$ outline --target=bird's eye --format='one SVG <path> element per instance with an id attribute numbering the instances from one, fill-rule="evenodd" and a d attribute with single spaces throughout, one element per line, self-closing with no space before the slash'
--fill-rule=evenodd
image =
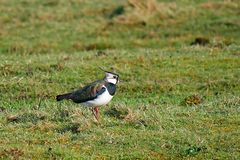
<path id="1" fill-rule="evenodd" d="M 114 76 L 112 77 L 116 79 L 117 77 L 118 76 Z"/>

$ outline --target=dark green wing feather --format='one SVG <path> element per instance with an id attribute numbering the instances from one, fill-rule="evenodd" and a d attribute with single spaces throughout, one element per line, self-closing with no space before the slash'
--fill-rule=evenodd
<path id="1" fill-rule="evenodd" d="M 99 93 L 100 92 L 104 92 L 105 88 L 103 88 L 104 82 L 103 80 L 98 80 L 100 81 L 96 81 L 88 85 L 81 89 L 68 94 L 67 98 L 64 99 L 70 99 L 76 103 L 81 103 L 91 100 L 95 99 Z"/>

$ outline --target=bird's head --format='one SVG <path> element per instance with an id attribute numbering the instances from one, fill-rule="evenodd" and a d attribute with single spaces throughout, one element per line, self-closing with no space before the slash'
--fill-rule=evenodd
<path id="1" fill-rule="evenodd" d="M 104 80 L 111 83 L 116 84 L 119 82 L 119 75 L 115 73 L 109 72 L 105 72 L 105 76 Z"/>
<path id="2" fill-rule="evenodd" d="M 105 72 L 105 75 L 104 80 L 111 83 L 116 84 L 119 82 L 119 75 L 115 73 L 107 71 L 106 71 L 99 67 L 99 68 Z"/>

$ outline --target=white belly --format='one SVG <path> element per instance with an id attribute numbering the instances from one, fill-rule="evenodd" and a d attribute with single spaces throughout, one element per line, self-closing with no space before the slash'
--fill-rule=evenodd
<path id="1" fill-rule="evenodd" d="M 113 96 L 110 95 L 107 89 L 106 90 L 106 91 L 100 95 L 95 99 L 84 103 L 86 105 L 90 107 L 105 105 L 110 102 Z"/>

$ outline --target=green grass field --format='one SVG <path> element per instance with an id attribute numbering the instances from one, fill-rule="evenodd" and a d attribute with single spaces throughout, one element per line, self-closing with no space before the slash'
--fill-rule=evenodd
<path id="1" fill-rule="evenodd" d="M 240 159 L 240 29 L 240 2 L 236 0 L 198 0 L 194 1 L 186 0 L 173 1 L 135 0 L 107 0 L 102 2 L 95 0 L 50 0 L 46 1 L 34 0 L 0 0 L 0 135 L 0 159 L 7 159 L 225 159 Z M 101 122 L 97 124 L 89 109 L 68 101 L 55 102 L 56 95 L 77 89 L 97 79 L 103 78 L 103 73 L 98 66 L 111 70 L 115 69 L 122 81 L 118 86 L 117 94 L 107 106 L 101 107 Z"/>

